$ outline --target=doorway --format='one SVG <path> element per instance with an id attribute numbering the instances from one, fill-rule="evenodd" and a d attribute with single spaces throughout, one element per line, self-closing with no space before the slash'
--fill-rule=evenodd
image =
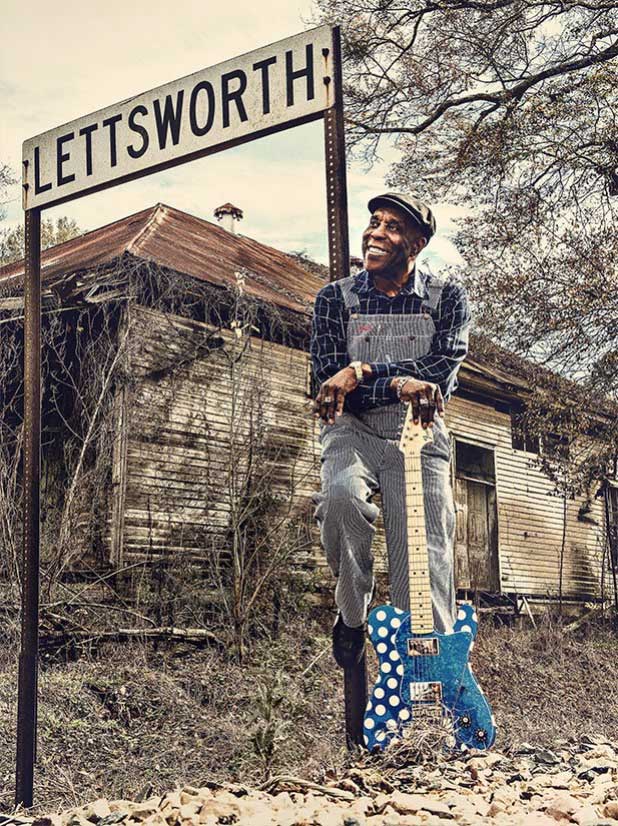
<path id="1" fill-rule="evenodd" d="M 455 457 L 454 494 L 456 514 L 455 561 L 455 582 L 458 589 L 498 593 L 500 588 L 498 552 L 497 507 L 494 449 L 470 443 L 455 437 Z"/>

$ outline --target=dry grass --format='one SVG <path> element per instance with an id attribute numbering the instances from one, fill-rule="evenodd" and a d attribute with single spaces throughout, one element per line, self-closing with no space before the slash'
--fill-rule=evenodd
<path id="1" fill-rule="evenodd" d="M 273 720 L 274 754 L 271 769 L 320 781 L 343 771 L 351 762 L 344 748 L 341 678 L 329 655 L 329 615 L 313 620 L 301 615 L 286 624 L 279 638 L 256 641 L 249 661 L 243 667 L 218 652 L 135 644 L 108 644 L 95 655 L 69 664 L 51 663 L 40 674 L 39 745 L 36 784 L 36 812 L 59 810 L 99 796 L 130 798 L 163 791 L 180 783 L 199 785 L 209 781 L 258 782 L 264 778 L 265 766 L 252 745 L 253 734 L 266 724 L 257 704 L 258 688 L 276 683 L 283 697 Z M 494 708 L 500 731 L 496 748 L 502 751 L 525 741 L 549 747 L 567 738 L 598 732 L 618 741 L 618 725 L 614 711 L 614 687 L 618 678 L 615 636 L 605 627 L 589 627 L 567 636 L 552 622 L 537 629 L 494 629 L 486 622 L 474 651 L 473 668 Z M 6 659 L 0 662 L 0 741 L 11 746 L 0 751 L 0 810 L 9 811 L 12 801 L 16 705 L 16 670 L 14 660 L 5 647 Z M 431 738 L 416 738 L 387 753 L 384 762 L 418 763 L 432 758 Z"/>

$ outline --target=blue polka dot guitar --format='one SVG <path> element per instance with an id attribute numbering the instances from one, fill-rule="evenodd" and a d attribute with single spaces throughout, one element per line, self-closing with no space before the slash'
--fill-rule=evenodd
<path id="1" fill-rule="evenodd" d="M 495 722 L 489 706 L 467 662 L 477 631 L 477 617 L 471 605 L 460 606 L 452 633 L 439 633 L 434 630 L 426 537 L 420 449 L 433 438 L 431 429 L 423 430 L 420 423 L 414 424 L 409 404 L 399 447 L 404 454 L 406 495 L 410 613 L 390 605 L 379 606 L 368 617 L 368 632 L 379 661 L 379 675 L 366 709 L 363 732 L 364 742 L 370 751 L 383 750 L 393 738 L 400 738 L 406 726 L 413 726 L 415 721 L 446 719 L 458 749 L 489 749 L 495 740 Z"/>

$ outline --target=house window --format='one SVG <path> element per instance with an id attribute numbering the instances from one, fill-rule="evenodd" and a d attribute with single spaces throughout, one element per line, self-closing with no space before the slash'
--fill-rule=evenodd
<path id="1" fill-rule="evenodd" d="M 517 411 L 511 410 L 511 429 L 512 445 L 513 449 L 538 454 L 539 452 L 539 439 L 538 435 L 533 434 L 526 425 L 522 413 Z"/>
<path id="2" fill-rule="evenodd" d="M 541 448 L 544 455 L 549 458 L 566 460 L 569 456 L 569 444 L 566 437 L 557 435 L 552 433 L 543 434 Z"/>

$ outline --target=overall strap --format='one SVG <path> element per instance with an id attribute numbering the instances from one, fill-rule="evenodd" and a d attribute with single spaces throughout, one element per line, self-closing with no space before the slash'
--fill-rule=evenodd
<path id="1" fill-rule="evenodd" d="M 351 316 L 354 316 L 360 312 L 360 302 L 357 294 L 351 290 L 354 285 L 356 276 L 348 276 L 336 282 L 340 287 L 345 306 Z"/>
<path id="2" fill-rule="evenodd" d="M 446 283 L 446 280 L 430 272 L 426 274 L 425 289 L 425 295 L 422 306 L 423 311 L 429 311 L 436 312 L 439 304 L 443 289 Z"/>

